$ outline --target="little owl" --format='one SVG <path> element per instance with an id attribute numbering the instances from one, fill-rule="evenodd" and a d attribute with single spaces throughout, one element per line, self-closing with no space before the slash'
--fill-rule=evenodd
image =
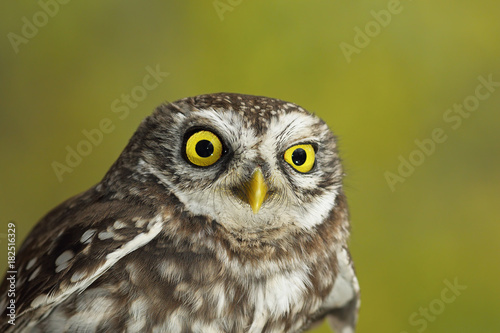
<path id="1" fill-rule="evenodd" d="M 348 248 L 349 222 L 346 200 L 342 185 L 343 172 L 335 138 L 324 122 L 297 105 L 276 99 L 238 94 L 220 93 L 187 98 L 158 107 L 154 113 L 143 121 L 124 150 L 99 184 L 57 206 L 35 226 L 19 250 L 17 258 L 16 312 L 15 327 L 8 323 L 8 311 L 4 311 L 0 321 L 0 332 L 193 332 L 204 333 L 235 332 L 261 333 L 303 332 L 327 317 L 336 333 L 354 333 L 359 305 L 359 287 Z M 9 281 L 5 280 L 0 290 L 2 310 L 11 302 L 7 295 Z"/>

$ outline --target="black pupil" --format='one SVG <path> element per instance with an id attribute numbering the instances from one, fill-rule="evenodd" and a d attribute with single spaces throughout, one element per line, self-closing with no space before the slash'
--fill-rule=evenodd
<path id="1" fill-rule="evenodd" d="M 205 158 L 210 156 L 213 154 L 214 150 L 213 144 L 210 141 L 206 140 L 200 140 L 196 145 L 195 149 L 197 154 L 201 157 Z"/>
<path id="2" fill-rule="evenodd" d="M 299 166 L 304 164 L 307 158 L 307 154 L 305 150 L 301 148 L 297 148 L 292 154 L 292 160 L 295 165 Z"/>

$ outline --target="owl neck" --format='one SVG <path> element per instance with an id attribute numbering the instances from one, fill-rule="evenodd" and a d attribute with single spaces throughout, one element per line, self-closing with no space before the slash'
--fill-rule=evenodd
<path id="1" fill-rule="evenodd" d="M 243 233 L 229 230 L 220 224 L 203 216 L 196 216 L 184 210 L 178 200 L 172 196 L 170 203 L 175 205 L 178 209 L 165 226 L 164 236 L 178 244 L 184 244 L 194 252 L 212 253 L 219 258 L 230 258 L 241 264 L 260 266 L 265 262 L 274 267 L 283 263 L 305 262 L 314 258 L 323 257 L 325 248 L 333 254 L 341 247 L 345 246 L 349 235 L 347 207 L 345 197 L 342 193 L 336 200 L 336 204 L 324 222 L 316 226 L 311 230 L 304 230 L 288 226 L 266 230 L 261 232 Z M 201 252 L 200 247 L 205 248 Z"/>

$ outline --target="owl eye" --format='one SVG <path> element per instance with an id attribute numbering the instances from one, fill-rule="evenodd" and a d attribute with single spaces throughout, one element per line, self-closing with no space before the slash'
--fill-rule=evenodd
<path id="1" fill-rule="evenodd" d="M 220 159 L 223 151 L 223 146 L 219 138 L 214 133 L 205 130 L 201 130 L 194 133 L 186 140 L 185 153 L 188 160 L 195 165 L 204 167 L 212 165 Z"/>
<path id="2" fill-rule="evenodd" d="M 311 144 L 301 144 L 299 145 L 295 145 L 285 151 L 284 157 L 285 161 L 298 171 L 302 173 L 306 173 L 310 171 L 313 167 L 315 162 L 315 150 Z"/>

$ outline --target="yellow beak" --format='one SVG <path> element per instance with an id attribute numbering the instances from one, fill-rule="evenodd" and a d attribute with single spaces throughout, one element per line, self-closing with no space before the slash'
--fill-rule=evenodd
<path id="1" fill-rule="evenodd" d="M 267 193 L 267 186 L 265 182 L 264 177 L 260 168 L 256 168 L 253 174 L 251 179 L 245 186 L 245 192 L 248 202 L 253 210 L 254 214 L 257 214 L 261 207 L 266 197 Z"/>

